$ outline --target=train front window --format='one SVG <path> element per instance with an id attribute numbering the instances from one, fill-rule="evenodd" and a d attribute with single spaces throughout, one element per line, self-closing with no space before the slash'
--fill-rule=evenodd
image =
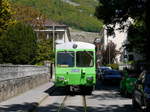
<path id="1" fill-rule="evenodd" d="M 57 66 L 62 67 L 73 67 L 74 65 L 74 59 L 75 55 L 74 57 L 74 52 L 58 52 L 57 55 Z"/>
<path id="2" fill-rule="evenodd" d="M 76 54 L 76 66 L 79 67 L 92 67 L 94 64 L 94 59 L 93 58 L 94 56 L 92 51 L 78 51 Z"/>

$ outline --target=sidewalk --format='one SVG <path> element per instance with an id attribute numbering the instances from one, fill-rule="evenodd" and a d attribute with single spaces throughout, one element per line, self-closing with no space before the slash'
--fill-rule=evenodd
<path id="1" fill-rule="evenodd" d="M 49 92 L 52 87 L 53 87 L 53 83 L 51 82 L 44 84 L 35 88 L 24 93 L 18 96 L 12 98 L 0 103 L 0 112 L 30 112 L 30 110 L 32 110 L 35 106 L 36 105 L 40 102 L 47 96 L 49 95 Z"/>

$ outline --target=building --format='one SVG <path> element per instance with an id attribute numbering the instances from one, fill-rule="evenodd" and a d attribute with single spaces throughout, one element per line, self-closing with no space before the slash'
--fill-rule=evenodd
<path id="1" fill-rule="evenodd" d="M 99 37 L 95 38 L 94 43 L 96 47 L 96 63 L 97 65 L 96 66 L 98 67 L 102 65 L 102 57 L 103 59 L 102 54 L 103 44 L 102 40 L 103 42 L 104 32 L 103 34 L 104 30 L 105 29 L 102 29 L 99 34 Z"/>
<path id="2" fill-rule="evenodd" d="M 116 45 L 116 49 L 118 52 L 117 57 L 116 55 L 115 63 L 119 63 L 125 61 L 123 60 L 122 60 L 121 56 L 124 51 L 125 50 L 123 46 L 125 42 L 127 39 L 127 28 L 122 31 L 118 30 L 119 26 L 120 25 L 116 25 L 114 32 L 114 35 L 110 36 L 107 35 L 107 31 L 105 27 L 104 30 L 104 35 L 102 41 L 103 39 L 103 49 L 106 49 L 108 43 L 111 41 Z"/>
<path id="3" fill-rule="evenodd" d="M 41 29 L 36 28 L 35 30 L 38 38 L 40 33 L 45 33 L 46 35 L 46 37 L 47 39 L 52 38 L 53 40 L 53 49 L 55 48 L 55 44 L 63 43 L 67 42 L 72 41 L 70 34 L 69 28 L 68 26 L 63 24 L 59 24 L 50 20 L 45 20 L 42 25 L 43 25 Z"/>
<path id="4" fill-rule="evenodd" d="M 141 60 L 144 58 L 142 56 L 134 52 L 134 50 L 129 52 L 129 50 L 128 52 L 125 48 L 125 46 L 128 42 L 128 36 L 127 34 L 128 26 L 132 23 L 129 21 L 126 23 L 127 25 L 124 30 L 119 30 L 120 25 L 118 24 L 115 26 L 114 35 L 110 36 L 107 35 L 107 31 L 105 26 L 104 28 L 104 32 L 103 32 L 104 34 L 102 38 L 101 37 L 102 49 L 106 49 L 107 46 L 110 41 L 111 41 L 115 44 L 116 44 L 117 55 L 115 60 L 115 64 L 116 63 L 120 64 L 125 63 L 130 61 L 134 61 Z"/>

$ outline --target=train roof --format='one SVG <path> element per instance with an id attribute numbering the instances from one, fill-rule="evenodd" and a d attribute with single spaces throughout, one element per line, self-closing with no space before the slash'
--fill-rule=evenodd
<path id="1" fill-rule="evenodd" d="M 56 49 L 95 49 L 95 45 L 90 43 L 80 42 L 68 42 L 61 44 L 57 44 L 56 47 Z"/>

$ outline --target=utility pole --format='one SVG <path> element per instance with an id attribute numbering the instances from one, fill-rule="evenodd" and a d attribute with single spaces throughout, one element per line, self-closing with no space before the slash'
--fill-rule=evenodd
<path id="1" fill-rule="evenodd" d="M 53 52 L 55 49 L 55 27 L 53 23 Z"/>
<path id="2" fill-rule="evenodd" d="M 107 36 L 107 41 L 108 53 L 108 62 L 110 65 L 110 44 L 108 38 L 108 34 Z"/>
<path id="3" fill-rule="evenodd" d="M 108 48 L 109 46 L 109 65 L 110 63 L 110 42 Z"/>
<path id="4" fill-rule="evenodd" d="M 128 59 L 127 55 L 127 51 L 125 49 L 125 58 L 124 56 L 125 64 L 126 68 L 128 66 L 127 63 Z"/>

